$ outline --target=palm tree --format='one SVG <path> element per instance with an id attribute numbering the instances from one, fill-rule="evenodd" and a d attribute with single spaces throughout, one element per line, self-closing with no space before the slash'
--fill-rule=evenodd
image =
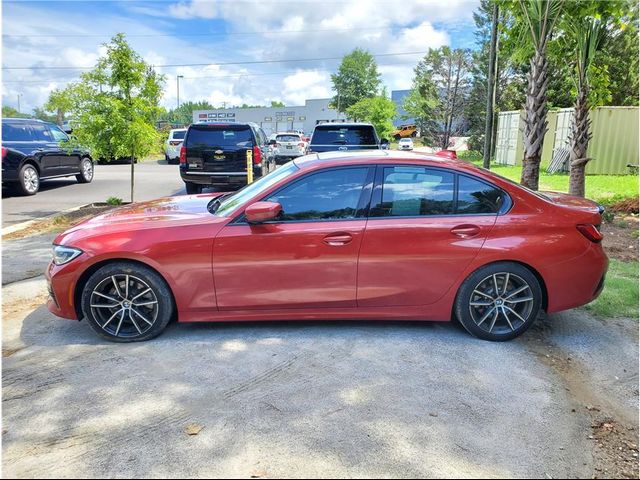
<path id="1" fill-rule="evenodd" d="M 548 82 L 546 48 L 561 9 L 561 2 L 557 0 L 518 0 L 535 53 L 530 61 L 530 70 L 528 74 L 528 84 L 525 108 L 524 142 L 524 154 L 521 184 L 537 191 L 539 182 L 539 171 L 544 137 L 547 130 L 547 114 L 546 95 Z"/>
<path id="2" fill-rule="evenodd" d="M 585 171 L 586 165 L 591 159 L 587 157 L 588 144 L 592 136 L 590 132 L 589 105 L 589 67 L 602 43 L 607 31 L 606 23 L 595 18 L 579 18 L 571 23 L 568 32 L 574 39 L 576 51 L 576 66 L 575 70 L 577 91 L 570 143 L 570 173 L 569 194 L 585 197 Z"/>

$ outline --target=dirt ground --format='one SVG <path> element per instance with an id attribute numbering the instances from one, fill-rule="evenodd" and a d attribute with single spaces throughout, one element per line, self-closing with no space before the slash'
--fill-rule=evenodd
<path id="1" fill-rule="evenodd" d="M 621 216 L 616 215 L 612 222 L 603 222 L 601 229 L 604 234 L 603 244 L 606 252 L 611 257 L 623 261 L 638 261 L 638 241 L 639 221 L 638 216 L 627 215 Z"/>

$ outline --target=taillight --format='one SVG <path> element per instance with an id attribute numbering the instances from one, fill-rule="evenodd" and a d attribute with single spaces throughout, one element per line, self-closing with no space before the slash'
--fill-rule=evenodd
<path id="1" fill-rule="evenodd" d="M 180 160 L 179 158 L 180 164 L 186 164 L 187 160 L 187 151 L 186 147 L 183 146 L 180 151 Z"/>
<path id="2" fill-rule="evenodd" d="M 603 238 L 603 234 L 599 231 L 597 227 L 591 224 L 578 224 L 577 227 L 578 231 L 589 240 L 595 243 L 599 243 Z"/>
<path id="3" fill-rule="evenodd" d="M 7 148 L 3 147 L 1 147 L 2 159 L 3 161 L 5 157 L 7 152 Z"/>
<path id="4" fill-rule="evenodd" d="M 301 142 L 298 144 L 298 147 L 302 147 L 301 148 L 305 147 L 305 143 Z"/>
<path id="5" fill-rule="evenodd" d="M 254 165 L 260 165 L 262 160 L 262 153 L 259 147 L 257 145 L 253 147 L 253 161 Z"/>

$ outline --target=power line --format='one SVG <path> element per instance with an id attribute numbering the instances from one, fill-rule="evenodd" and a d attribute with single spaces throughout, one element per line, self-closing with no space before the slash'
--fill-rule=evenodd
<path id="1" fill-rule="evenodd" d="M 345 32 L 356 31 L 383 31 L 388 29 L 386 28 L 362 27 L 364 28 L 348 28 L 326 29 L 294 30 L 278 30 L 262 31 L 240 32 L 224 32 L 164 34 L 155 33 L 151 34 L 123 34 L 128 38 L 166 37 L 198 37 L 221 36 L 232 36 L 274 34 L 307 33 L 336 32 L 343 31 Z M 69 34 L 65 33 L 39 34 L 19 34 L 3 33 L 2 37 L 37 38 L 62 37 L 67 38 L 71 37 L 76 38 L 94 38 L 111 37 L 116 34 Z"/>
<path id="2" fill-rule="evenodd" d="M 271 60 L 253 61 L 231 62 L 205 63 L 177 64 L 153 65 L 153 67 L 160 68 L 190 67 L 203 66 L 219 66 L 260 64 L 281 63 L 303 62 L 333 60 L 341 59 L 344 57 L 327 57 L 296 59 L 285 59 Z M 50 66 L 14 67 L 16 66 L 9 67 L 3 66 L 2 70 L 85 70 L 95 68 L 93 67 Z M 407 52 L 380 54 L 372 54 L 372 56 L 377 57 L 399 56 L 408 55 L 426 54 L 426 51 L 420 51 L 416 52 Z"/>

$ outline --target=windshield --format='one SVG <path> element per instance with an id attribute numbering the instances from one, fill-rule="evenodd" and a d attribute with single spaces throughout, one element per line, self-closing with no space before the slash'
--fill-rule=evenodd
<path id="1" fill-rule="evenodd" d="M 535 191 L 527 187 L 504 176 L 494 172 L 479 165 L 479 168 L 502 180 L 507 182 L 528 192 L 542 199 L 553 203 L 553 201 L 546 195 L 538 191 Z"/>
<path id="2" fill-rule="evenodd" d="M 246 186 L 232 195 L 225 198 L 215 212 L 216 216 L 229 216 L 233 213 L 237 206 L 241 205 L 252 198 L 259 195 L 263 192 L 282 179 L 296 172 L 298 168 L 293 161 L 291 161 L 253 183 Z"/>

